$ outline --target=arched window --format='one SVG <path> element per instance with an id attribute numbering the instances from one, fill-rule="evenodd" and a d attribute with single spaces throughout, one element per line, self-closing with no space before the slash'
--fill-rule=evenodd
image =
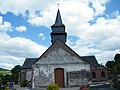
<path id="1" fill-rule="evenodd" d="M 105 72 L 103 70 L 101 73 L 101 77 L 104 78 L 105 78 Z"/>
<path id="2" fill-rule="evenodd" d="M 94 72 L 92 72 L 92 78 L 96 78 L 96 73 Z"/>

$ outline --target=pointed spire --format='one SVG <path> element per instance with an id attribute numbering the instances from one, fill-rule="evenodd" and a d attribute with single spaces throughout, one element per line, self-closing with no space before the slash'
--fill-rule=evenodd
<path id="1" fill-rule="evenodd" d="M 56 18 L 54 26 L 63 26 L 61 17 L 59 9 L 58 9 Z"/>
<path id="2" fill-rule="evenodd" d="M 51 42 L 53 43 L 57 41 L 58 40 L 60 40 L 64 42 L 65 44 L 66 40 L 67 34 L 65 31 L 65 26 L 62 22 L 62 21 L 59 9 L 58 9 L 56 18 L 55 22 L 56 23 L 51 26 L 52 30 L 51 35 Z"/>

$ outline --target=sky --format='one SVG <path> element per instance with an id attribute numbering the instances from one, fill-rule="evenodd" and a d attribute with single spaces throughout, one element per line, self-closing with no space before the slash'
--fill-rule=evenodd
<path id="1" fill-rule="evenodd" d="M 52 30 L 50 26 L 54 24 L 58 8 L 59 8 L 61 15 L 63 24 L 66 26 L 67 37 L 67 41 L 66 44 L 70 47 L 77 53 L 81 56 L 86 56 L 95 55 L 99 63 L 105 65 L 106 61 L 114 60 L 114 57 L 116 53 L 120 53 L 120 9 L 119 4 L 120 6 L 120 0 L 0 0 L 0 67 L 2 68 L 11 69 L 16 65 L 22 65 L 26 57 L 27 58 L 37 58 L 44 53 L 44 52 L 51 44 L 51 38 L 50 34 Z"/>

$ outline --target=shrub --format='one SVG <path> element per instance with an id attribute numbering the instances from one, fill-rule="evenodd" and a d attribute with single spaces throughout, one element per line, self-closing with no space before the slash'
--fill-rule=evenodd
<path id="1" fill-rule="evenodd" d="M 28 85 L 28 81 L 26 80 L 25 80 L 21 82 L 21 87 L 26 87 Z"/>
<path id="2" fill-rule="evenodd" d="M 53 83 L 54 84 L 49 84 L 47 88 L 47 90 L 59 90 L 59 88 L 57 84 Z"/>
<path id="3" fill-rule="evenodd" d="M 47 90 L 59 90 L 59 88 L 57 84 L 49 84 L 47 88 Z"/>
<path id="4" fill-rule="evenodd" d="M 1 90 L 2 83 L 2 79 L 0 77 L 0 88 Z"/>
<path id="5" fill-rule="evenodd" d="M 10 90 L 9 87 L 10 86 L 6 86 L 5 90 Z"/>

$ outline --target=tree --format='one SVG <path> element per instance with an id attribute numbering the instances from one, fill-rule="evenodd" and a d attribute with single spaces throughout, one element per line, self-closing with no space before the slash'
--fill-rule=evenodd
<path id="1" fill-rule="evenodd" d="M 114 58 L 116 65 L 115 63 L 116 73 L 119 74 L 120 74 L 120 54 L 116 54 Z"/>
<path id="2" fill-rule="evenodd" d="M 21 70 L 21 66 L 20 65 L 16 65 L 11 71 L 12 75 L 13 75 L 17 77 L 13 79 L 16 79 L 13 81 L 16 81 L 16 84 L 18 82 L 19 74 Z"/>
<path id="3" fill-rule="evenodd" d="M 114 57 L 114 61 L 106 61 L 108 62 L 104 65 L 108 68 L 109 72 L 109 76 L 112 77 L 117 75 L 120 74 L 120 54 L 116 54 Z M 111 75 L 113 76 L 110 76 Z"/>
<path id="4" fill-rule="evenodd" d="M 120 74 L 120 63 L 119 63 L 115 66 L 116 68 L 116 73 L 119 74 Z"/>
<path id="5" fill-rule="evenodd" d="M 11 71 L 12 74 L 19 74 L 19 73 L 21 70 L 21 66 L 20 65 L 16 65 Z"/>
<path id="6" fill-rule="evenodd" d="M 105 66 L 110 69 L 114 69 L 115 63 L 115 61 L 107 61 L 107 64 L 106 62 Z"/>
<path id="7" fill-rule="evenodd" d="M 1 90 L 2 80 L 0 77 L 0 90 Z"/>
<path id="8" fill-rule="evenodd" d="M 116 63 L 120 63 L 120 54 L 116 54 L 114 58 L 114 59 Z"/>
<path id="9" fill-rule="evenodd" d="M 12 79 L 11 80 L 11 75 L 4 75 L 6 76 L 2 77 L 3 84 L 7 84 L 8 81 L 9 83 Z"/>

